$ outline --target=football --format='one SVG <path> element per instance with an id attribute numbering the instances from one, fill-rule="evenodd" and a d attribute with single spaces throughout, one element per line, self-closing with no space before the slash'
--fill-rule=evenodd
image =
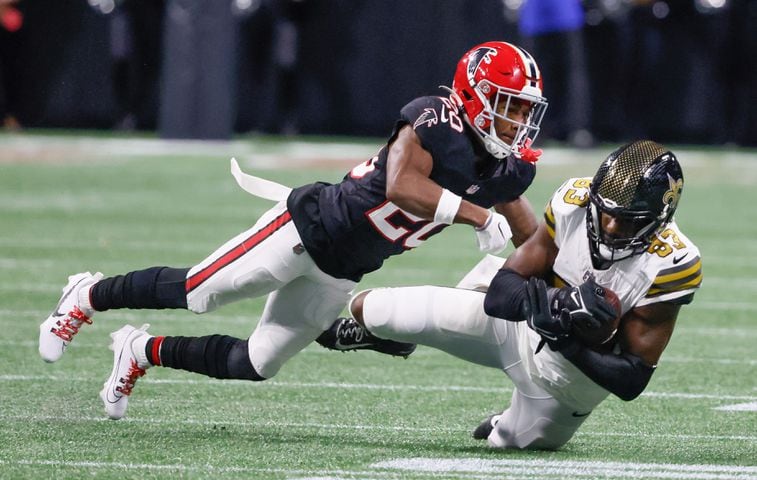
<path id="1" fill-rule="evenodd" d="M 604 288 L 606 300 L 615 308 L 616 316 L 613 321 L 599 328 L 594 328 L 582 323 L 573 323 L 572 328 L 573 334 L 585 345 L 591 347 L 596 347 L 607 343 L 612 339 L 616 332 L 620 322 L 622 308 L 620 301 L 616 293 L 610 289 Z"/>

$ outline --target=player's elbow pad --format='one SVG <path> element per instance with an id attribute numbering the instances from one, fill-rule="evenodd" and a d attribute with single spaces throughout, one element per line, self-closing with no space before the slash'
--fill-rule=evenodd
<path id="1" fill-rule="evenodd" d="M 638 397 L 644 390 L 648 384 L 655 369 L 647 365 L 638 357 L 633 356 L 631 363 L 633 368 L 625 378 L 625 382 L 620 385 L 616 385 L 612 392 L 624 401 L 631 401 Z"/>
<path id="2" fill-rule="evenodd" d="M 621 355 L 617 355 L 609 353 L 603 354 L 584 347 L 580 347 L 575 349 L 562 351 L 563 355 L 572 363 L 597 384 L 609 391 L 624 401 L 630 401 L 636 398 L 643 392 L 650 380 L 655 368 L 644 363 L 641 358 L 627 352 Z"/>
<path id="3" fill-rule="evenodd" d="M 523 315 L 521 307 L 526 297 L 526 279 L 512 269 L 504 268 L 499 270 L 493 279 L 488 289 L 484 302 L 484 310 L 486 314 L 490 316 L 513 321 L 521 321 L 525 319 Z"/>

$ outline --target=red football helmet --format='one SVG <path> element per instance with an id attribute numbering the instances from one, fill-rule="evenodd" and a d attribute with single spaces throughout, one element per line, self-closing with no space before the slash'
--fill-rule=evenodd
<path id="1" fill-rule="evenodd" d="M 467 115 L 467 121 L 481 138 L 488 152 L 500 160 L 511 154 L 519 158 L 537 136 L 544 113 L 547 107 L 547 100 L 542 95 L 542 80 L 539 68 L 531 55 L 520 47 L 504 42 L 497 41 L 483 43 L 469 50 L 458 63 L 453 81 L 452 89 L 459 99 Z M 532 107 L 523 123 L 506 117 L 511 103 L 516 99 L 528 102 Z M 498 136 L 495 127 L 495 116 L 517 125 L 517 133 L 509 143 Z"/>

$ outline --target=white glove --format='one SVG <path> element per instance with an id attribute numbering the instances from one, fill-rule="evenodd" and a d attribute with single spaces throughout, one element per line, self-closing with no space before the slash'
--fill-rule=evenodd
<path id="1" fill-rule="evenodd" d="M 506 247 L 508 242 L 512 237 L 511 229 L 505 217 L 497 212 L 491 212 L 484 225 L 475 229 L 478 243 L 480 251 L 495 254 L 502 252 Z"/>

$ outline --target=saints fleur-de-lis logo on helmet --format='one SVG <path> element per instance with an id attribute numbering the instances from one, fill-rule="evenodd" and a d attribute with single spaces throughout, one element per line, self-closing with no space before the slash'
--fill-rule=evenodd
<path id="1" fill-rule="evenodd" d="M 676 207 L 680 197 L 683 184 L 683 178 L 676 180 L 668 173 L 667 176 L 669 183 L 670 188 L 663 196 L 662 200 L 665 205 L 669 205 L 674 208 Z"/>
<path id="2" fill-rule="evenodd" d="M 682 194 L 684 179 L 683 173 L 676 157 L 670 150 L 652 140 L 638 140 L 617 149 L 606 158 L 592 180 L 589 195 L 589 205 L 586 211 L 586 226 L 593 266 L 598 269 L 605 269 L 614 262 L 632 255 L 639 255 L 644 253 L 656 237 L 672 220 Z M 602 213 L 631 222 L 635 228 L 626 235 L 612 235 L 605 231 L 601 221 Z"/>

